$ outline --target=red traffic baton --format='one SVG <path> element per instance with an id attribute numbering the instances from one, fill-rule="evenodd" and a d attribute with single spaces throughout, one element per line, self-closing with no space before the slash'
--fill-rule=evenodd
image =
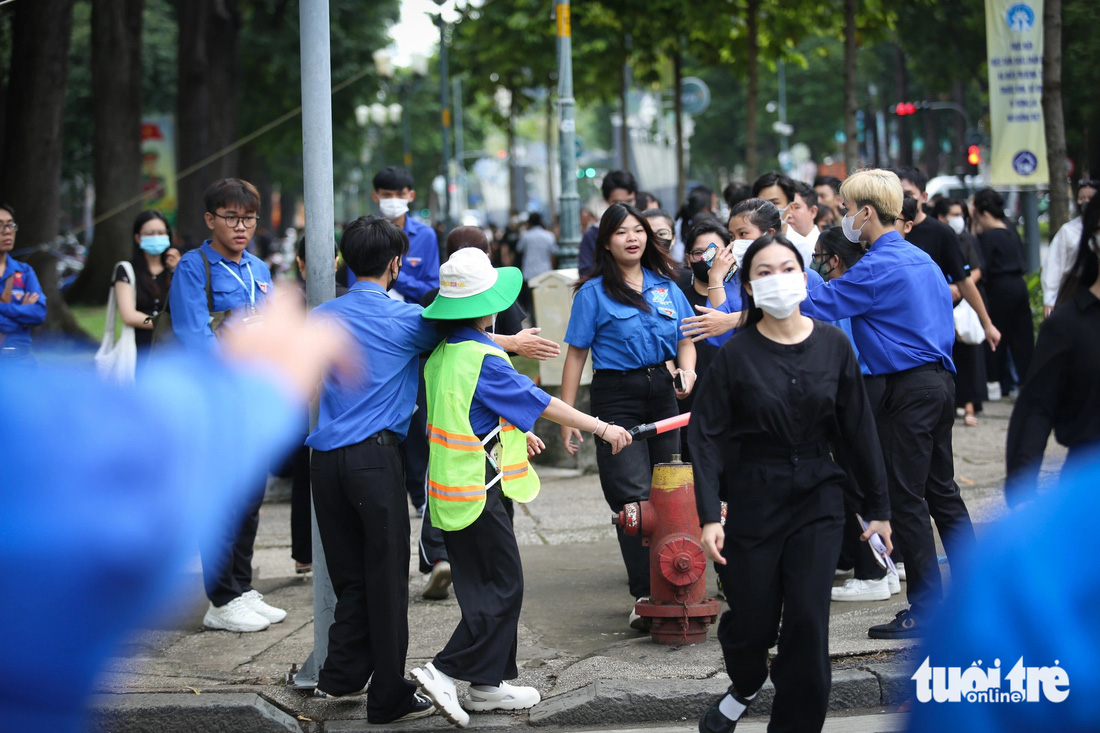
<path id="1" fill-rule="evenodd" d="M 684 427 L 690 422 L 691 413 L 689 412 L 677 416 L 661 420 L 654 423 L 650 423 L 638 425 L 628 430 L 633 440 L 644 440 L 654 436 Z"/>

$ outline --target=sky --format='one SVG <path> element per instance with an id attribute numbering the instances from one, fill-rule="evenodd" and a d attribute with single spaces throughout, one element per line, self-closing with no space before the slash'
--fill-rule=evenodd
<path id="1" fill-rule="evenodd" d="M 438 12 L 438 7 L 433 0 L 403 0 L 401 7 L 401 15 L 398 24 L 392 27 L 390 33 L 393 43 L 390 49 L 394 56 L 394 63 L 398 66 L 409 66 L 411 54 L 420 53 L 429 57 L 438 44 L 439 32 L 427 14 Z M 455 9 L 455 0 L 447 0 L 443 7 L 444 17 L 448 20 L 454 20 L 457 16 Z"/>

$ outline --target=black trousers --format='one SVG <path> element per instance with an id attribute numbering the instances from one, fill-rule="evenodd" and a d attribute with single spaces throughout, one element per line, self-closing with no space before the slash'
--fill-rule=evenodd
<path id="1" fill-rule="evenodd" d="M 516 661 L 519 619 L 523 594 L 523 577 L 520 556 L 510 517 L 501 499 L 499 482 L 488 490 L 483 513 L 463 530 L 442 532 L 451 563 L 453 586 L 462 616 L 449 641 L 434 659 L 435 666 L 446 674 L 475 684 L 496 685 L 519 676 Z"/>
<path id="2" fill-rule="evenodd" d="M 988 300 L 989 317 L 1002 335 L 1002 340 L 996 351 L 986 351 L 986 357 L 990 360 L 989 367 L 990 381 L 999 381 L 1005 394 L 1014 384 L 1008 363 L 1010 357 L 1015 366 L 1019 382 L 1023 382 L 1027 375 L 1034 348 L 1034 330 L 1026 283 L 1020 275 L 989 276 L 984 279 Z"/>
<path id="3" fill-rule="evenodd" d="M 986 391 L 987 371 L 985 365 L 985 346 L 965 344 L 957 340 L 953 349 L 952 359 L 955 364 L 957 372 L 955 377 L 956 393 L 955 407 L 964 407 L 968 403 L 972 403 L 976 413 L 981 411 L 983 402 L 986 398 Z"/>
<path id="4" fill-rule="evenodd" d="M 887 376 L 883 381 L 884 393 L 876 418 L 886 466 L 892 516 L 891 525 L 897 543 L 904 550 L 908 600 L 915 614 L 934 609 L 942 601 L 942 586 L 931 523 L 934 518 L 949 556 L 954 556 L 975 539 L 970 516 L 954 479 L 952 447 L 955 401 L 953 376 L 939 365 Z"/>
<path id="5" fill-rule="evenodd" d="M 225 524 L 226 529 L 216 547 L 206 547 L 201 553 L 205 592 L 213 606 L 220 607 L 251 590 L 253 549 L 259 521 L 259 510 L 264 494 L 264 487 L 258 487 L 255 495 L 239 514 Z"/>
<path id="6" fill-rule="evenodd" d="M 671 375 L 663 364 L 627 372 L 600 370 L 595 373 L 590 388 L 592 411 L 600 420 L 627 428 L 678 415 L 678 407 Z M 672 454 L 679 452 L 679 431 L 672 431 L 646 440 L 633 443 L 614 456 L 610 444 L 597 439 L 596 448 L 597 464 L 604 496 L 613 513 L 620 511 L 625 504 L 648 499 L 651 486 L 653 465 L 671 460 Z M 633 598 L 647 597 L 650 591 L 649 549 L 642 545 L 642 538 L 625 535 L 621 528 L 617 528 L 618 540 L 627 571 L 630 591 Z"/>
<path id="7" fill-rule="evenodd" d="M 430 503 L 426 503 L 424 514 L 421 520 L 420 535 L 418 544 L 419 566 L 420 572 L 425 574 L 430 572 L 436 563 L 449 560 L 443 531 L 432 524 L 431 519 Z M 511 523 L 514 519 L 514 504 L 512 500 L 500 493 L 500 501 L 504 506 Z"/>
<path id="8" fill-rule="evenodd" d="M 427 503 L 427 475 L 429 452 L 427 422 L 426 393 L 424 374 L 426 358 L 419 358 L 419 383 L 417 397 L 417 408 L 412 416 L 405 440 L 401 443 L 405 464 L 405 486 L 410 500 L 415 507 L 420 508 Z"/>
<path id="9" fill-rule="evenodd" d="M 312 563 L 312 533 L 311 510 L 310 469 L 310 449 L 303 445 L 296 449 L 291 459 L 292 467 L 291 512 L 291 554 L 293 559 L 299 563 L 308 564 Z"/>
<path id="10" fill-rule="evenodd" d="M 404 678 L 408 641 L 408 576 L 410 527 L 400 448 L 365 442 L 330 451 L 313 450 L 311 469 L 316 517 L 337 602 L 329 636 L 328 655 L 319 674 L 318 686 L 327 693 L 338 695 L 358 691 L 371 681 L 367 702 L 368 722 L 383 723 L 396 719 L 413 708 L 415 684 Z"/>
<path id="11" fill-rule="evenodd" d="M 743 463 L 732 485 L 723 556 L 728 564 L 718 567 L 730 609 L 720 618 L 718 636 L 733 689 L 742 698 L 755 694 L 768 678 L 768 650 L 778 642 L 779 651 L 769 670 L 776 690 L 769 732 L 820 730 L 825 718 L 831 681 L 828 629 L 831 589 L 842 540 L 844 471 L 827 456 L 798 462 Z"/>

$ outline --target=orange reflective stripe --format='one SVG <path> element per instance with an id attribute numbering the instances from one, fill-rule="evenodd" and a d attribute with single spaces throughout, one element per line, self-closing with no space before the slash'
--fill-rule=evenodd
<path id="1" fill-rule="evenodd" d="M 430 441 L 438 444 L 450 449 L 470 451 L 480 451 L 484 449 L 481 442 L 476 436 L 451 433 L 434 426 L 429 426 L 430 436 Z"/>
<path id="2" fill-rule="evenodd" d="M 476 485 L 468 486 L 448 486 L 440 484 L 433 480 L 429 479 L 429 493 L 442 500 L 455 501 L 473 501 L 477 500 L 485 495 L 485 487 Z"/>
<path id="3" fill-rule="evenodd" d="M 502 472 L 502 479 L 506 481 L 518 479 L 526 477 L 529 471 L 529 463 L 522 463 L 505 466 Z"/>
<path id="4" fill-rule="evenodd" d="M 484 491 L 468 496 L 451 496 L 439 493 L 429 486 L 428 494 L 433 497 L 441 501 L 454 502 L 474 502 L 483 501 L 485 496 Z"/>

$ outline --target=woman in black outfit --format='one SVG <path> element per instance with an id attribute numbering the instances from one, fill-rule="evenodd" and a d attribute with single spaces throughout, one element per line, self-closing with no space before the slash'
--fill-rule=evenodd
<path id="1" fill-rule="evenodd" d="M 1014 386 L 1008 362 L 1009 355 L 1015 366 L 1018 379 L 1023 380 L 1028 371 L 1034 347 L 1034 330 L 1027 288 L 1024 276 L 1027 268 L 1025 248 L 1016 230 L 1006 225 L 1003 198 L 991 188 L 978 191 L 974 199 L 975 219 L 981 230 L 979 237 L 985 287 L 988 297 L 990 318 L 1003 337 L 997 352 L 987 351 L 990 381 L 1000 381 L 1003 395 L 1007 395 Z"/>
<path id="2" fill-rule="evenodd" d="M 1082 234 L 1075 263 L 1064 279 L 1052 314 L 1041 325 L 1033 359 L 1010 419 L 1006 448 L 1007 471 L 1006 500 L 1011 507 L 1036 497 L 1036 484 L 1045 447 L 1052 429 L 1058 442 L 1069 449 L 1066 466 L 1083 459 L 1087 446 L 1094 446 L 1100 439 L 1100 325 L 1100 197 L 1095 197 L 1087 206 L 1082 217 Z"/>
<path id="3" fill-rule="evenodd" d="M 708 398 L 697 403 L 690 431 L 695 449 L 694 476 L 703 547 L 718 564 L 730 607 L 720 620 L 718 634 L 731 684 L 728 693 L 714 703 L 699 722 L 701 733 L 729 733 L 768 677 L 768 649 L 777 643 L 782 615 L 782 638 L 771 671 L 775 692 L 770 730 L 821 730 L 827 709 L 831 671 L 828 644 L 830 594 L 844 526 L 844 494 L 849 484 L 844 470 L 832 459 L 830 444 L 860 447 L 851 453 L 851 469 L 863 493 L 856 504 L 874 531 L 891 547 L 886 475 L 874 419 L 857 360 L 846 335 L 837 327 L 800 315 L 799 305 L 806 292 L 804 266 L 796 248 L 781 234 L 759 238 L 744 254 L 742 296 L 744 307 L 739 331 L 719 350 L 700 386 Z M 729 502 L 725 529 L 719 524 L 721 498 Z"/>
<path id="4" fill-rule="evenodd" d="M 141 368 L 146 360 L 152 340 L 153 328 L 152 318 L 166 307 L 172 274 L 180 258 L 180 252 L 171 246 L 172 232 L 165 216 L 157 210 L 145 210 L 136 217 L 133 227 L 133 248 L 131 262 L 137 282 L 132 284 L 125 269 L 120 265 L 115 270 L 112 281 L 122 322 L 135 329 L 135 340 L 138 354 L 137 369 Z"/>

